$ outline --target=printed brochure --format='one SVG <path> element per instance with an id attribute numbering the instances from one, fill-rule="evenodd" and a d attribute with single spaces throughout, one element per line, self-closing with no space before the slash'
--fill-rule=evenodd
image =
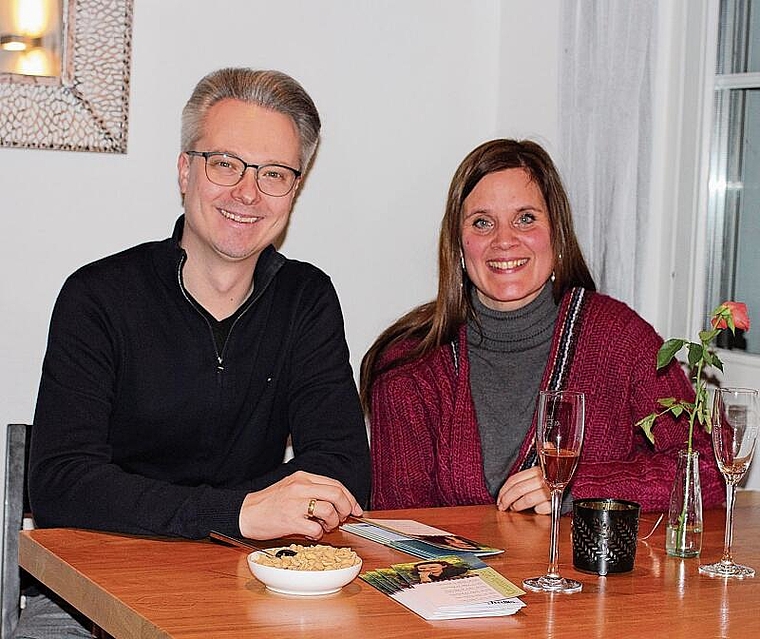
<path id="1" fill-rule="evenodd" d="M 435 528 L 413 520 L 372 519 L 364 518 L 358 523 L 348 523 L 341 526 L 342 530 L 352 533 L 420 558 L 428 559 L 449 555 L 466 555 L 487 556 L 503 553 L 503 549 L 494 548 L 447 531 Z"/>
<path id="2" fill-rule="evenodd" d="M 359 575 L 361 579 L 427 620 L 436 620 L 513 615 L 525 605 L 519 596 L 526 593 L 472 554 L 443 556 L 430 560 L 398 564 L 385 568 L 368 571 Z"/>

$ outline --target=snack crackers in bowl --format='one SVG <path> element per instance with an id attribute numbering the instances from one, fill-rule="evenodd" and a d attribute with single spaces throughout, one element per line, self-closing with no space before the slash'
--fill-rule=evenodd
<path id="1" fill-rule="evenodd" d="M 325 595 L 337 592 L 344 586 L 352 581 L 360 572 L 362 565 L 361 559 L 351 548 L 339 548 L 323 545 L 304 546 L 292 543 L 288 548 L 296 554 L 274 557 L 261 552 L 253 552 L 248 557 L 248 565 L 253 575 L 271 591 L 282 594 L 293 595 Z M 280 548 L 274 548 L 269 550 L 274 555 Z"/>

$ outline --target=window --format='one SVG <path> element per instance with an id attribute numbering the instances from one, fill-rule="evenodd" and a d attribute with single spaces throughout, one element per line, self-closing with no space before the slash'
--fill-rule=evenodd
<path id="1" fill-rule="evenodd" d="M 721 347 L 743 350 L 751 354 L 760 354 L 760 0 L 721 0 L 715 90 L 715 103 L 709 175 L 708 218 L 708 272 L 705 317 L 722 301 L 731 299 L 746 302 L 756 327 L 745 335 L 738 331 L 735 338 L 728 337 Z"/>

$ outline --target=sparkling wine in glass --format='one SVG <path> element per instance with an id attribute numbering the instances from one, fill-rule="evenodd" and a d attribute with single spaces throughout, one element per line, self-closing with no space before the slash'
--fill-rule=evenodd
<path id="1" fill-rule="evenodd" d="M 575 580 L 561 577 L 558 570 L 558 539 L 560 511 L 563 491 L 571 479 L 577 465 L 583 440 L 585 417 L 585 397 L 583 393 L 568 391 L 541 391 L 539 395 L 537 428 L 536 429 L 536 449 L 545 482 L 551 493 L 551 530 L 548 572 L 544 575 L 523 581 L 523 586 L 528 590 L 536 592 L 579 592 L 582 588 L 582 584 Z"/>
<path id="2" fill-rule="evenodd" d="M 699 566 L 699 572 L 706 575 L 734 578 L 754 577 L 756 571 L 750 567 L 734 563 L 731 549 L 732 543 L 734 506 L 737 483 L 742 479 L 749 467 L 753 455 L 760 423 L 760 408 L 757 389 L 723 388 L 715 391 L 713 400 L 712 423 L 712 437 L 715 456 L 718 466 L 726 481 L 727 505 L 723 556 L 718 562 Z"/>

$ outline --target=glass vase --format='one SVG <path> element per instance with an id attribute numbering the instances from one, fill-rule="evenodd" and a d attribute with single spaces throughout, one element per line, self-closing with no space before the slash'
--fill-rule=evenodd
<path id="1" fill-rule="evenodd" d="M 676 472 L 670 498 L 665 548 L 668 555 L 683 558 L 698 557 L 701 551 L 703 523 L 702 514 L 702 501 L 699 470 L 699 454 L 697 450 L 690 453 L 682 449 L 678 454 Z"/>

